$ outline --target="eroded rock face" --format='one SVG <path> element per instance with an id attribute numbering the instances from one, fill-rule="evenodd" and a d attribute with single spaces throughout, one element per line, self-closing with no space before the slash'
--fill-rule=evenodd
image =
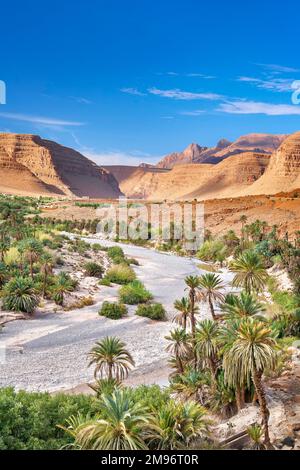
<path id="1" fill-rule="evenodd" d="M 184 152 L 175 152 L 164 157 L 157 165 L 159 168 L 173 168 L 176 164 L 195 163 L 211 163 L 216 164 L 225 159 L 231 156 L 246 152 L 251 152 L 271 154 L 272 152 L 276 150 L 287 136 L 283 134 L 281 135 L 251 133 L 240 137 L 232 143 L 226 139 L 221 139 L 214 148 L 201 147 L 197 144 L 191 144 Z"/>
<path id="2" fill-rule="evenodd" d="M 297 132 L 286 138 L 278 149 L 278 150 L 274 152 L 270 159 L 270 163 L 266 171 L 260 179 L 256 182 L 247 190 L 246 194 L 275 194 L 284 191 L 290 191 L 300 188 L 300 132 Z"/>
<path id="3" fill-rule="evenodd" d="M 5 182 L 5 176 L 9 167 L 11 171 L 16 171 L 16 176 L 19 181 L 18 186 L 22 191 L 22 175 L 29 172 L 40 186 L 45 189 L 42 191 L 48 193 L 65 194 L 71 196 L 110 197 L 117 197 L 121 194 L 116 179 L 107 171 L 74 150 L 60 145 L 54 142 L 48 140 L 42 139 L 38 136 L 25 134 L 16 134 L 0 133 L 0 174 L 3 185 Z M 32 188 L 28 187 L 29 192 L 38 192 L 35 184 Z"/>

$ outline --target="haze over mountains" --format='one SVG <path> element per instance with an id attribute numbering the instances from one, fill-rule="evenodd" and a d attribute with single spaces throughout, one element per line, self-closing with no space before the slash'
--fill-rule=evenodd
<path id="1" fill-rule="evenodd" d="M 101 167 L 74 150 L 33 135 L 0 133 L 0 192 L 20 194 L 45 194 L 57 196 L 64 195 L 71 197 L 116 198 L 123 194 L 130 198 L 137 198 L 151 200 L 181 200 L 197 198 L 201 200 L 263 194 L 273 194 L 284 191 L 286 192 L 300 188 L 300 132 L 290 135 L 251 134 L 241 137 L 232 143 L 223 138 L 214 148 L 206 148 L 196 144 L 189 145 L 185 151 L 172 153 L 163 158 L 156 166 L 144 164 L 138 166 L 125 166 L 119 165 Z"/>

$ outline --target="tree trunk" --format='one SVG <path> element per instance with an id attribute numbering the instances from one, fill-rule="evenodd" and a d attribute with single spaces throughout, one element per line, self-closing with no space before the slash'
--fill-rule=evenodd
<path id="1" fill-rule="evenodd" d="M 239 411 L 244 408 L 245 404 L 244 395 L 244 389 L 239 386 L 236 389 L 235 394 L 236 402 L 238 411 Z"/>
<path id="2" fill-rule="evenodd" d="M 212 300 L 210 296 L 208 296 L 208 301 L 212 317 L 214 321 L 217 321 L 217 317 L 216 317 L 214 308 Z"/>
<path id="3" fill-rule="evenodd" d="M 197 362 L 196 345 L 196 341 L 195 337 L 196 331 L 195 312 L 195 294 L 192 290 L 190 294 L 191 312 L 191 324 L 192 336 L 192 340 L 194 359 L 194 368 L 196 371 L 197 367 Z"/>
<path id="4" fill-rule="evenodd" d="M 176 358 L 176 360 L 179 372 L 182 373 L 184 372 L 184 370 L 183 366 L 182 361 L 179 355 L 177 353 Z"/>
<path id="5" fill-rule="evenodd" d="M 257 395 L 259 401 L 262 418 L 262 422 L 264 429 L 264 443 L 267 449 L 273 449 L 270 439 L 269 432 L 269 428 L 268 424 L 270 412 L 267 406 L 264 388 L 262 382 L 261 378 L 263 373 L 254 369 L 253 374 L 253 380 Z"/>

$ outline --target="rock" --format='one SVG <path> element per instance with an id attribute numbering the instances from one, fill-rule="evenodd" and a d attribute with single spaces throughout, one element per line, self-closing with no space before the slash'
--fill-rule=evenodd
<path id="1" fill-rule="evenodd" d="M 20 134 L 0 133 L 0 190 L 15 190 L 23 193 L 56 194 L 81 197 L 85 196 L 96 197 L 118 197 L 121 193 L 117 182 L 113 175 L 76 151 L 51 141 L 42 139 L 38 136 L 27 134 Z"/>
<path id="2" fill-rule="evenodd" d="M 281 441 L 283 446 L 283 450 L 285 446 L 290 447 L 294 447 L 295 443 L 295 439 L 293 437 L 289 436 L 288 436 Z"/>

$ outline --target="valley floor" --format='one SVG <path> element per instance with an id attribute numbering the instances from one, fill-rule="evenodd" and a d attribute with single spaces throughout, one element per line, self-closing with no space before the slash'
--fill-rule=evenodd
<path id="1" fill-rule="evenodd" d="M 99 317 L 98 312 L 103 300 L 116 300 L 118 287 L 101 287 L 94 297 L 96 301 L 94 305 L 77 310 L 61 313 L 39 311 L 32 319 L 15 321 L 6 325 L 1 334 L 1 342 L 0 346 L 6 355 L 4 363 L 0 364 L 0 386 L 13 386 L 19 389 L 39 391 L 44 390 L 53 391 L 77 388 L 86 390 L 86 386 L 80 385 L 93 380 L 92 369 L 87 368 L 87 354 L 97 340 L 105 336 L 118 336 L 126 343 L 136 362 L 136 367 L 127 380 L 129 385 L 155 383 L 162 384 L 167 383 L 168 373 L 165 335 L 170 331 L 174 314 L 173 305 L 174 299 L 184 296 L 184 277 L 190 274 L 201 274 L 201 270 L 196 266 L 199 261 L 156 252 L 150 249 L 123 244 L 119 244 L 127 256 L 136 258 L 141 265 L 134 268 L 138 277 L 154 295 L 154 300 L 163 304 L 168 312 L 169 320 L 165 322 L 156 322 L 134 315 L 135 307 L 129 307 L 129 317 L 116 321 Z M 223 269 L 221 276 L 228 284 L 232 275 Z M 201 317 L 209 314 L 203 305 Z M 99 239 L 88 238 L 89 242 L 99 242 Z M 107 241 L 101 241 L 102 244 L 114 244 Z"/>

